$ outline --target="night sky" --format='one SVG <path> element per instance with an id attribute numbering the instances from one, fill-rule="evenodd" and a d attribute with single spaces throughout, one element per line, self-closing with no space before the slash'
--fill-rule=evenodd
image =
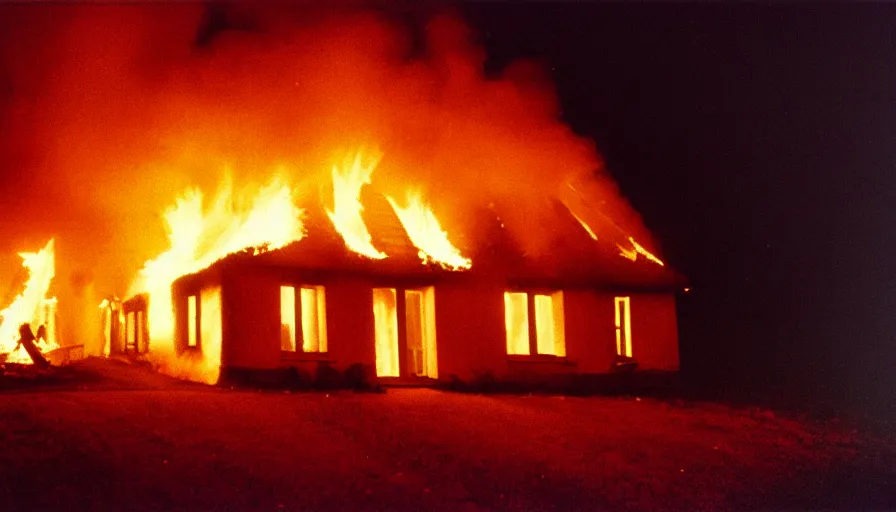
<path id="1" fill-rule="evenodd" d="M 493 67 L 519 56 L 541 58 L 552 68 L 566 119 L 578 133 L 593 137 L 624 194 L 660 241 L 668 262 L 691 279 L 693 291 L 679 302 L 683 374 L 694 381 L 735 390 L 754 390 L 760 396 L 892 414 L 896 359 L 893 334 L 893 236 L 896 103 L 894 77 L 896 7 L 883 5 L 799 6 L 724 5 L 487 3 L 466 5 L 467 16 L 480 29 Z"/>

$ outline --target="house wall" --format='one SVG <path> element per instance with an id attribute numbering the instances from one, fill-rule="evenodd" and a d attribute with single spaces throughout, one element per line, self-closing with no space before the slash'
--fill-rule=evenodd
<path id="1" fill-rule="evenodd" d="M 328 349 L 328 359 L 332 360 L 337 368 L 343 370 L 352 364 L 359 363 L 375 367 L 374 318 L 373 314 L 372 291 L 373 285 L 367 281 L 359 279 L 333 279 L 325 284 Z"/>
<path id="2" fill-rule="evenodd" d="M 614 307 L 614 295 L 580 290 L 564 292 L 565 322 L 567 358 L 576 364 L 575 371 L 579 373 L 602 373 L 610 370 L 615 360 L 616 353 Z"/>
<path id="3" fill-rule="evenodd" d="M 449 380 L 454 376 L 466 382 L 479 374 L 490 372 L 497 378 L 505 378 L 508 369 L 505 340 L 503 288 L 488 283 L 451 283 L 436 285 L 435 290 L 436 330 L 439 372 L 440 379 Z"/>
<path id="4" fill-rule="evenodd" d="M 644 370 L 679 370 L 679 355 L 677 317 L 674 294 L 631 294 L 632 349 L 632 353 L 638 364 L 638 368 Z"/>
<path id="5" fill-rule="evenodd" d="M 236 368 L 272 369 L 278 367 L 280 362 L 279 329 L 280 302 L 279 289 L 280 284 L 277 277 L 261 268 L 235 267 L 227 270 L 224 274 L 222 280 L 223 338 L 222 355 L 222 366 Z"/>
<path id="6" fill-rule="evenodd" d="M 232 266 L 221 273 L 223 324 L 222 367 L 229 368 L 274 369 L 293 365 L 313 372 L 318 361 L 326 361 L 341 371 L 356 363 L 376 367 L 372 290 L 376 285 L 401 287 L 401 283 L 373 282 L 367 278 L 306 273 L 300 269 L 277 269 L 247 266 Z M 435 283 L 436 338 L 439 378 L 443 380 L 460 379 L 468 382 L 489 373 L 497 379 L 529 380 L 540 375 L 606 373 L 612 369 L 616 352 L 614 309 L 614 297 L 624 294 L 583 290 L 564 290 L 564 308 L 566 359 L 507 356 L 505 339 L 503 285 L 499 282 L 464 280 Z M 632 348 L 640 370 L 677 370 L 679 366 L 677 324 L 674 295 L 655 293 L 627 293 L 631 300 Z M 327 353 L 283 356 L 280 349 L 280 286 L 285 283 L 304 284 L 323 284 L 326 298 L 327 328 Z M 186 311 L 176 307 L 178 325 L 186 325 Z M 218 283 L 203 277 L 201 287 Z M 193 283 L 178 289 L 196 288 L 197 284 Z"/>
<path id="7" fill-rule="evenodd" d="M 319 361 L 327 361 L 341 371 L 356 363 L 375 365 L 373 333 L 372 284 L 365 280 L 349 278 L 328 278 L 322 281 L 319 277 L 303 279 L 301 273 L 292 272 L 284 273 L 272 269 L 239 267 L 227 271 L 223 279 L 224 341 L 222 365 L 235 368 L 272 369 L 280 367 L 295 366 L 313 374 Z M 320 284 L 324 286 L 327 329 L 327 354 L 290 354 L 284 357 L 280 347 L 280 286 L 284 284 Z"/>

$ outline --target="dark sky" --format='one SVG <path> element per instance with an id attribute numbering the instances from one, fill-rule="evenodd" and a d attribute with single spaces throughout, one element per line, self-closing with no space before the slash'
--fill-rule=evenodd
<path id="1" fill-rule="evenodd" d="M 893 303 L 894 273 L 890 260 L 896 246 L 889 222 L 893 219 L 896 110 L 894 74 L 896 7 L 885 5 L 729 5 L 487 3 L 466 5 L 467 15 L 482 32 L 494 66 L 520 56 L 542 58 L 552 67 L 566 118 L 576 130 L 595 139 L 621 189 L 661 241 L 668 261 L 691 279 L 695 289 L 680 302 L 682 364 L 689 376 L 714 383 L 753 387 L 771 394 L 893 410 L 895 352 Z"/>

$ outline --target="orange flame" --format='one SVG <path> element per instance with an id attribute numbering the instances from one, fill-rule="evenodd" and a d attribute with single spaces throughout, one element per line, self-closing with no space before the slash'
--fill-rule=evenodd
<path id="1" fill-rule="evenodd" d="M 231 183 L 227 182 L 209 208 L 203 209 L 203 194 L 197 189 L 187 191 L 165 215 L 168 230 L 170 249 L 146 263 L 132 289 L 132 293 L 148 293 L 150 297 L 148 317 L 154 351 L 173 352 L 174 321 L 172 308 L 171 285 L 178 277 L 200 271 L 226 256 L 245 250 L 251 250 L 256 254 L 276 249 L 303 238 L 304 234 L 301 218 L 303 211 L 294 205 L 290 188 L 277 178 L 257 193 L 248 208 L 241 208 L 235 205 Z M 207 382 L 216 382 L 220 363 L 220 346 L 215 350 L 204 346 L 203 359 L 191 371 L 185 372 L 188 377 Z"/>
<path id="2" fill-rule="evenodd" d="M 652 261 L 660 266 L 664 266 L 664 263 L 649 252 L 645 248 L 640 245 L 631 237 L 628 238 L 637 253 L 642 255 L 646 257 L 650 261 Z"/>
<path id="3" fill-rule="evenodd" d="M 639 254 L 651 261 L 663 267 L 664 263 L 638 243 L 630 236 L 628 239 L 634 249 L 629 249 L 617 244 L 617 246 L 620 250 L 620 255 L 632 261 L 636 261 Z"/>
<path id="4" fill-rule="evenodd" d="M 372 174 L 379 162 L 379 156 L 369 160 L 365 166 L 362 162 L 362 154 L 358 152 L 350 165 L 341 167 L 333 167 L 332 174 L 334 205 L 333 211 L 327 210 L 328 216 L 350 250 L 373 259 L 383 259 L 387 255 L 374 248 L 371 242 L 372 238 L 361 215 L 363 208 L 360 199 L 361 188 L 370 182 Z"/>
<path id="5" fill-rule="evenodd" d="M 586 222 L 570 210 L 571 215 L 574 217 L 585 230 L 593 240 L 597 241 L 598 239 L 596 234 Z"/>
<path id="6" fill-rule="evenodd" d="M 51 283 L 55 275 L 55 264 L 54 241 L 52 238 L 38 253 L 18 253 L 23 259 L 22 265 L 27 269 L 29 276 L 22 293 L 16 297 L 8 307 L 0 312 L 0 352 L 10 352 L 14 350 L 17 344 L 19 326 L 23 323 L 30 323 L 33 329 L 40 321 L 40 310 L 45 301 Z M 31 362 L 31 358 L 24 354 L 24 360 L 16 362 Z M 13 362 L 14 355 L 8 361 Z"/>
<path id="7" fill-rule="evenodd" d="M 431 209 L 423 200 L 420 193 L 408 193 L 407 207 L 401 207 L 390 197 L 386 197 L 399 218 L 404 228 L 415 247 L 419 249 L 419 255 L 424 263 L 431 261 L 438 263 L 443 267 L 455 270 L 471 268 L 471 260 L 462 256 L 457 248 L 452 245 Z"/>

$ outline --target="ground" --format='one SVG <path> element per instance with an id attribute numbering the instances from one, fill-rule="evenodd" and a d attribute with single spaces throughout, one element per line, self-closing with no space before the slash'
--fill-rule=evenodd
<path id="1" fill-rule="evenodd" d="M 385 394 L 265 392 L 214 388 L 175 381 L 137 367 L 96 360 L 79 363 L 76 378 L 46 387 L 0 393 L 0 510 L 18 510 L 578 510 L 625 509 L 707 510 L 757 508 L 894 509 L 896 502 L 888 493 L 896 482 L 893 438 L 856 430 L 842 422 L 800 420 L 764 409 L 682 401 L 627 398 L 490 395 L 462 394 L 423 389 L 390 389 Z"/>

